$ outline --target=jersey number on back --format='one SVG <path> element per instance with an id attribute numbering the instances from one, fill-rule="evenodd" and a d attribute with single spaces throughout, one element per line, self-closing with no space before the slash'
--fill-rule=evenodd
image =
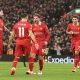
<path id="1" fill-rule="evenodd" d="M 24 27 L 20 27 L 18 28 L 19 32 L 19 37 L 24 37 Z"/>

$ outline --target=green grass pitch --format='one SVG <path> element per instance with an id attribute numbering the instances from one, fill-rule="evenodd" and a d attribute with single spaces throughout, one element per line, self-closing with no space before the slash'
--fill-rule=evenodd
<path id="1" fill-rule="evenodd" d="M 16 74 L 13 76 L 10 75 L 10 71 L 12 62 L 0 62 L 0 80 L 80 80 L 80 71 L 78 68 L 77 72 L 73 73 L 74 72 L 71 72 L 73 65 L 74 64 L 59 64 L 49 63 L 45 63 L 44 66 L 43 75 L 36 75 L 38 74 L 34 75 L 26 75 L 25 73 L 28 69 L 28 65 L 25 69 L 25 67 L 23 67 L 23 63 L 21 62 L 18 63 L 17 67 Z M 38 72 L 38 63 L 36 62 L 34 66 L 35 73 L 36 72 Z"/>

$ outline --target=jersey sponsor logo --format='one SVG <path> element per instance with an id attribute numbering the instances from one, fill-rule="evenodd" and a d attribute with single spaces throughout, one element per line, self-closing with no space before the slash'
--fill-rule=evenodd
<path id="1" fill-rule="evenodd" d="M 34 35 L 42 35 L 42 32 L 34 32 Z"/>

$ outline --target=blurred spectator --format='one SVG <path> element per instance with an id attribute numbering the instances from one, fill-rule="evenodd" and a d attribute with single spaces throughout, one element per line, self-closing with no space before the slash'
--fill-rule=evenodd
<path id="1" fill-rule="evenodd" d="M 61 55 L 61 49 L 60 45 L 57 44 L 59 43 L 55 43 L 54 46 L 54 50 L 56 50 L 57 55 Z"/>

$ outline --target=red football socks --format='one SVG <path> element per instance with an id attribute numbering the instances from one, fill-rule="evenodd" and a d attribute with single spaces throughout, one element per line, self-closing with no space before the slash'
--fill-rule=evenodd
<path id="1" fill-rule="evenodd" d="M 79 56 L 80 55 L 76 54 L 74 56 L 74 65 L 76 68 L 79 61 Z"/>
<path id="2" fill-rule="evenodd" d="M 39 70 L 41 71 L 43 68 L 43 60 L 39 60 Z"/>
<path id="3" fill-rule="evenodd" d="M 13 62 L 12 67 L 15 67 L 16 68 L 19 58 L 20 57 L 16 57 Z"/>
<path id="4" fill-rule="evenodd" d="M 34 60 L 35 59 L 30 57 L 28 61 L 29 63 L 29 70 L 32 71 L 33 71 Z"/>

